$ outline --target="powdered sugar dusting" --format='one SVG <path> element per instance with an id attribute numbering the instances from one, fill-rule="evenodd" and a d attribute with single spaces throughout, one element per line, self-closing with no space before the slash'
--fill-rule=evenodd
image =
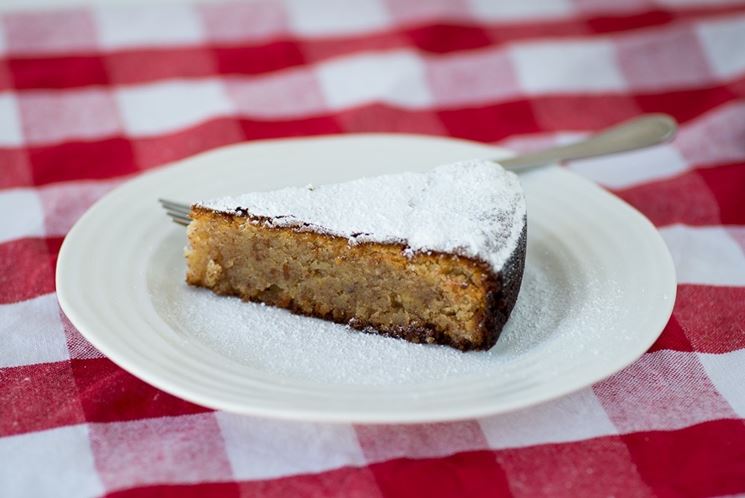
<path id="1" fill-rule="evenodd" d="M 441 166 L 425 173 L 402 173 L 362 179 L 337 184 L 287 188 L 275 191 L 251 193 L 196 203 L 201 207 L 233 214 L 244 213 L 268 219 L 267 224 L 279 227 L 295 227 L 301 230 L 311 230 L 347 238 L 350 244 L 365 242 L 401 243 L 406 246 L 405 253 L 409 255 L 419 252 L 434 251 L 453 253 L 480 259 L 499 272 L 516 247 L 525 224 L 526 204 L 518 178 L 495 163 L 483 160 L 470 160 Z"/>

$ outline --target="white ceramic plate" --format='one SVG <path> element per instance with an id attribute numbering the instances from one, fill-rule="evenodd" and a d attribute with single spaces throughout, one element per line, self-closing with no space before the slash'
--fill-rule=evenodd
<path id="1" fill-rule="evenodd" d="M 513 316 L 497 346 L 488 352 L 462 353 L 439 346 L 423 346 L 349 331 L 339 326 L 225 298 L 215 298 L 208 291 L 190 289 L 183 282 L 184 229 L 169 222 L 155 199 L 192 200 L 293 185 L 320 184 L 404 170 L 421 171 L 446 162 L 475 157 L 504 157 L 509 152 L 470 142 L 418 136 L 384 134 L 257 142 L 218 149 L 140 177 L 118 188 L 92 207 L 71 230 L 61 249 L 57 270 L 57 293 L 64 312 L 87 339 L 122 368 L 165 391 L 203 405 L 232 412 L 293 419 L 368 423 L 441 421 L 481 416 L 512 410 L 552 399 L 604 379 L 637 359 L 658 337 L 671 313 L 676 287 L 671 256 L 652 225 L 638 212 L 584 179 L 559 168 L 548 168 L 520 176 L 528 199 L 528 251 L 525 282 Z M 263 330 L 239 330 L 244 321 Z M 334 347 L 325 359 L 323 348 Z"/>

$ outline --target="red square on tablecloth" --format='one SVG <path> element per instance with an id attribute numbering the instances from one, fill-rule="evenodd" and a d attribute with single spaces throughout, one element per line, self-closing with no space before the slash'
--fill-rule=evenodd
<path id="1" fill-rule="evenodd" d="M 488 46 L 492 43 L 487 31 L 479 27 L 448 24 L 443 23 L 420 27 L 411 27 L 404 31 L 414 45 L 421 50 L 434 53 L 442 53 L 455 52 L 463 50 L 471 50 Z"/>
<path id="2" fill-rule="evenodd" d="M 707 88 L 694 87 L 690 89 L 673 89 L 661 92 L 652 92 L 638 93 L 633 97 L 640 112 L 665 113 L 672 115 L 680 123 L 685 123 L 701 116 L 715 108 L 738 97 L 734 92 L 725 86 L 721 85 Z"/>
<path id="3" fill-rule="evenodd" d="M 615 190 L 614 193 L 639 210 L 657 226 L 663 226 L 675 223 L 682 223 L 696 225 L 719 224 L 719 206 L 717 200 L 700 175 L 695 171 L 690 171 L 674 177 L 647 183 L 621 190 Z"/>
<path id="4" fill-rule="evenodd" d="M 4 59 L 0 59 L 0 90 L 7 90 L 12 89 L 13 85 L 10 71 L 7 63 Z"/>
<path id="5" fill-rule="evenodd" d="M 79 399 L 78 390 L 72 372 L 69 361 L 58 362 L 0 369 L 0 414 L 0 437 L 84 422 L 85 418 Z"/>
<path id="6" fill-rule="evenodd" d="M 745 486 L 745 423 L 741 420 L 719 420 L 700 424 L 674 431 L 661 431 L 629 433 L 621 437 L 628 449 L 637 470 L 643 478 L 654 490 L 657 496 L 721 496 L 741 493 Z"/>
<path id="7" fill-rule="evenodd" d="M 80 401 L 87 421 L 96 422 L 106 422 L 207 412 L 212 410 L 191 403 L 163 392 L 136 378 L 116 365 L 106 358 L 71 360 L 72 371 L 80 392 Z"/>
<path id="8" fill-rule="evenodd" d="M 716 198 L 719 208 L 719 218 L 723 224 L 745 225 L 745 185 L 745 160 L 739 163 L 710 168 L 703 168 L 697 171 Z"/>
<path id="9" fill-rule="evenodd" d="M 392 132 L 415 133 L 434 135 L 446 135 L 447 132 L 440 117 L 437 113 L 427 110 L 405 110 L 381 104 L 372 104 L 337 113 L 335 118 L 346 132 Z"/>
<path id="10" fill-rule="evenodd" d="M 660 350 L 669 349 L 677 351 L 682 351 L 693 352 L 694 349 L 675 316 L 672 315 L 662 332 L 660 336 L 650 348 L 647 352 L 651 352 Z"/>
<path id="11" fill-rule="evenodd" d="M 511 496 L 510 487 L 504 470 L 496 460 L 492 451 L 473 451 L 435 458 L 413 459 L 401 458 L 368 465 L 385 497 L 397 497 L 424 496 L 430 498 L 461 496 L 472 498 L 488 498 L 506 496 Z"/>
<path id="12" fill-rule="evenodd" d="M 450 136 L 485 142 L 495 142 L 513 134 L 520 134 L 535 133 L 542 130 L 536 119 L 531 102 L 527 100 L 517 100 L 513 101 L 492 105 L 466 107 L 449 110 L 442 110 L 437 113 Z"/>
<path id="13" fill-rule="evenodd" d="M 640 112 L 638 106 L 632 97 L 615 93 L 589 95 L 582 92 L 568 95 L 535 97 L 530 102 L 533 114 L 537 123 L 536 128 L 546 131 L 587 130 L 599 130 L 637 116 Z"/>
<path id="14" fill-rule="evenodd" d="M 91 179 L 112 178 L 133 173 L 138 171 L 130 140 L 122 138 L 111 138 L 94 141 L 83 141 L 67 142 L 56 145 L 37 146 L 30 149 L 30 159 L 35 184 L 85 179 Z"/>
<path id="15" fill-rule="evenodd" d="M 213 498 L 242 498 L 239 485 L 238 483 L 230 482 L 222 482 L 214 483 L 206 482 L 208 483 L 146 485 L 146 486 L 124 489 L 107 493 L 105 498 L 202 498 L 206 497 Z M 258 495 L 263 497 L 266 495 Z"/>
<path id="16" fill-rule="evenodd" d="M 745 315 L 745 287 L 704 286 L 700 285 L 679 285 L 677 295 L 674 316 L 697 352 L 710 353 L 723 353 L 745 348 L 745 324 L 742 319 Z"/>
<path id="17" fill-rule="evenodd" d="M 539 496 L 554 497 L 603 496 L 648 497 L 655 495 L 639 474 L 633 459 L 628 449 L 619 436 L 593 439 L 572 443 L 542 445 L 524 448 L 497 451 L 496 459 L 509 481 L 511 496 L 518 498 Z"/>
<path id="18" fill-rule="evenodd" d="M 34 297 L 54 291 L 54 263 L 61 239 L 57 238 L 22 238 L 0 243 L 0 304 L 14 302 Z"/>
<path id="19" fill-rule="evenodd" d="M 244 140 L 244 134 L 239 121 L 232 117 L 223 117 L 194 125 L 185 129 L 168 134 L 163 133 L 153 137 L 145 137 L 135 140 L 133 144 L 139 168 L 147 169 L 186 157 L 193 154 Z"/>
<path id="20" fill-rule="evenodd" d="M 32 185 L 33 181 L 29 159 L 26 150 L 13 148 L 0 148 L 0 188 L 20 187 Z"/>
<path id="21" fill-rule="evenodd" d="M 112 84 L 122 85 L 144 83 L 166 79 L 205 77 L 213 76 L 217 69 L 212 52 L 207 47 L 175 47 L 153 49 L 118 51 L 106 54 L 105 62 Z"/>
<path id="22" fill-rule="evenodd" d="M 339 133 L 343 131 L 337 118 L 329 116 L 320 116 L 300 119 L 295 119 L 279 120 L 241 119 L 239 122 L 246 140 L 255 140 L 273 138 L 318 135 Z"/>
<path id="23" fill-rule="evenodd" d="M 7 63 L 14 86 L 18 89 L 53 89 L 100 85 L 106 85 L 110 80 L 102 57 L 98 55 L 69 55 L 54 57 L 41 55 L 33 57 L 23 57 L 9 58 Z"/>
<path id="24" fill-rule="evenodd" d="M 274 41 L 259 45 L 218 46 L 213 48 L 213 53 L 216 63 L 217 71 L 222 74 L 255 74 L 268 72 L 301 65 L 305 62 L 304 58 L 298 43 L 291 41 Z"/>
<path id="25" fill-rule="evenodd" d="M 337 38 L 337 37 L 300 40 L 296 42 L 299 47 L 307 65 L 316 65 L 325 62 L 331 62 L 336 58 L 348 55 L 378 53 L 383 53 L 408 46 L 408 42 L 404 34 L 398 31 L 384 31 L 372 33 L 363 37 L 353 37 Z"/>

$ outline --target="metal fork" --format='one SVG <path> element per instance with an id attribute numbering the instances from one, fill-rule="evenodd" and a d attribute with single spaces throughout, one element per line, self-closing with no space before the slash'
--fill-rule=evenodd
<path id="1" fill-rule="evenodd" d="M 168 216 L 176 223 L 180 225 L 186 226 L 190 223 L 191 219 L 189 215 L 191 209 L 189 205 L 164 199 L 159 199 L 161 206 L 165 209 Z"/>
<path id="2" fill-rule="evenodd" d="M 561 161 L 595 157 L 621 152 L 635 150 L 655 145 L 669 141 L 674 137 L 677 130 L 677 124 L 674 118 L 665 114 L 646 114 L 603 130 L 584 140 L 573 144 L 552 147 L 541 151 L 529 153 L 498 161 L 505 169 L 518 172 Z M 189 216 L 190 209 L 188 205 L 164 199 L 158 200 L 175 223 L 186 226 L 192 220 Z"/>

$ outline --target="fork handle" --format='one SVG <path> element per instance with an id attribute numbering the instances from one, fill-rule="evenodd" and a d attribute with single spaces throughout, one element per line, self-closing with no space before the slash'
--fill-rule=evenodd
<path id="1" fill-rule="evenodd" d="M 513 171 L 521 171 L 556 162 L 601 156 L 616 153 L 640 149 L 669 141 L 674 137 L 677 130 L 677 123 L 674 118 L 666 114 L 654 113 L 641 116 L 619 124 L 602 131 L 582 141 L 573 144 L 558 146 L 543 150 L 529 153 L 498 161 L 504 168 Z"/>

